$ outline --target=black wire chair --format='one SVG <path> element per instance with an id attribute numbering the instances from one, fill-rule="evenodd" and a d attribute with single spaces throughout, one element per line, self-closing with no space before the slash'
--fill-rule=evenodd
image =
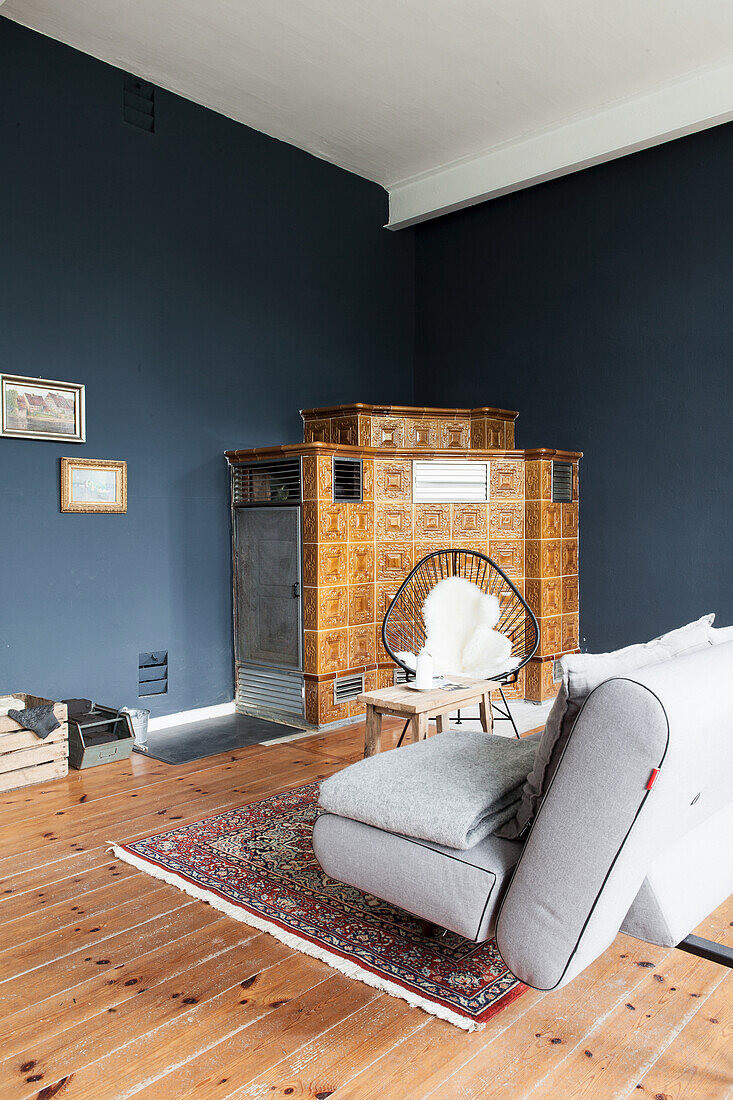
<path id="1" fill-rule="evenodd" d="M 500 607 L 500 617 L 495 629 L 510 639 L 512 646 L 507 670 L 490 678 L 499 682 L 502 704 L 492 705 L 497 718 L 511 721 L 516 737 L 520 736 L 503 690 L 517 681 L 519 671 L 537 651 L 539 640 L 539 630 L 536 617 L 514 584 L 490 558 L 476 551 L 450 549 L 433 552 L 420 561 L 402 583 L 388 609 L 382 624 L 382 638 L 385 649 L 392 660 L 405 671 L 408 679 L 413 678 L 414 670 L 398 655 L 406 653 L 417 655 L 425 645 L 427 634 L 421 608 L 429 592 L 442 580 L 448 577 L 458 577 L 468 580 L 486 593 L 497 596 Z M 399 743 L 406 733 L 406 726 Z"/>

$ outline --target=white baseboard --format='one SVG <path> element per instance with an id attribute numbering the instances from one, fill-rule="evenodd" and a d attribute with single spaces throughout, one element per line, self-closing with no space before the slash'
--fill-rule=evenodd
<path id="1" fill-rule="evenodd" d="M 203 720 L 226 716 L 235 713 L 235 701 L 229 702 L 156 717 L 150 719 L 148 725 L 149 731 L 157 731 L 180 725 L 184 725 Z"/>

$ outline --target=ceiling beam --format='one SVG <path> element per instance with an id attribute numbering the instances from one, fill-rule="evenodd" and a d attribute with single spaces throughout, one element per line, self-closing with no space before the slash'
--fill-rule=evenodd
<path id="1" fill-rule="evenodd" d="M 389 186 L 389 229 L 397 230 L 488 200 L 726 122 L 733 120 L 733 63 L 673 83 L 652 93 L 622 102 L 526 138 L 506 143 L 471 158 L 465 158 Z"/>

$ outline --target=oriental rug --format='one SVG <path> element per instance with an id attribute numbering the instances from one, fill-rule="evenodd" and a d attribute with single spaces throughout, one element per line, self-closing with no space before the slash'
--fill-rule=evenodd
<path id="1" fill-rule="evenodd" d="M 451 933 L 429 935 L 422 921 L 394 906 L 325 876 L 312 850 L 312 828 L 317 815 L 318 784 L 314 783 L 126 845 L 114 845 L 115 854 L 121 859 L 211 905 L 235 919 L 269 933 L 292 948 L 319 959 L 344 974 L 382 990 L 466 1030 L 476 1030 L 526 989 L 507 969 L 492 940 L 479 945 Z"/>

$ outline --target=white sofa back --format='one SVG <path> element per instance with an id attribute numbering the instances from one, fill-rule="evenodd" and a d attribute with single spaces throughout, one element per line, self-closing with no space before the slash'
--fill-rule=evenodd
<path id="1" fill-rule="evenodd" d="M 733 643 L 726 642 L 638 672 L 632 679 L 610 679 L 591 692 L 577 719 L 560 762 L 525 845 L 497 920 L 497 944 L 508 966 L 525 983 L 541 989 L 558 988 L 572 979 L 610 944 L 621 927 L 654 942 L 677 942 L 733 889 L 733 815 L 728 811 L 733 799 Z M 699 902 L 690 903 L 687 867 L 678 867 L 677 890 L 670 888 L 670 865 L 677 856 L 690 861 L 703 852 L 717 829 L 717 859 L 700 859 L 694 878 Z"/>

